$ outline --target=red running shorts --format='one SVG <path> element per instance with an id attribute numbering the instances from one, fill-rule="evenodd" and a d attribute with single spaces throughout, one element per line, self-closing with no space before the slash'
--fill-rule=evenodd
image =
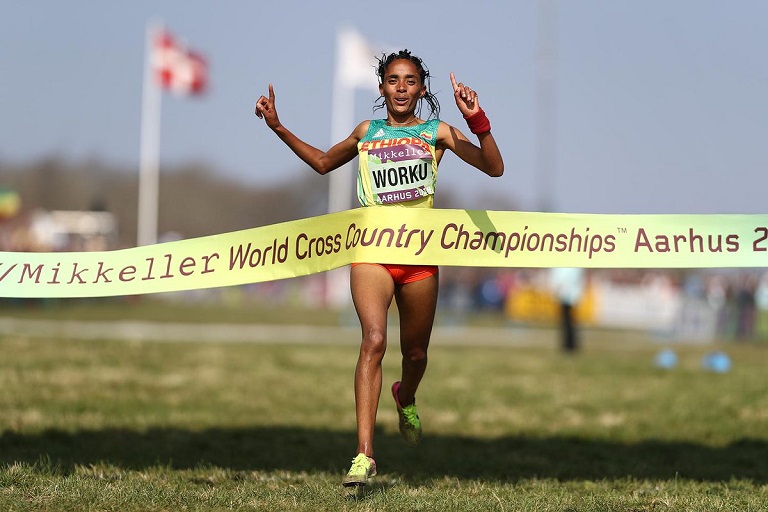
<path id="1" fill-rule="evenodd" d="M 369 263 L 353 263 L 352 266 L 360 265 L 364 264 L 375 265 L 382 267 L 388 271 L 396 284 L 400 285 L 414 282 L 425 279 L 438 274 L 438 266 L 422 265 L 381 264 Z"/>

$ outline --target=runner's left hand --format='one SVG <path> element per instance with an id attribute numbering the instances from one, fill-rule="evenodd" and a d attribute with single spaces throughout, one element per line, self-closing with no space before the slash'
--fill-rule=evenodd
<path id="1" fill-rule="evenodd" d="M 458 107 L 464 117 L 468 117 L 479 111 L 480 107 L 477 92 L 462 83 L 457 83 L 454 73 L 450 72 L 450 77 L 454 93 L 455 100 Z"/>

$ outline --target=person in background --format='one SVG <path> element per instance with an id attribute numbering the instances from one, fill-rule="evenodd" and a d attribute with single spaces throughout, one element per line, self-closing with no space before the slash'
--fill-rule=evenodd
<path id="1" fill-rule="evenodd" d="M 561 348 L 567 353 L 573 353 L 579 349 L 579 343 L 578 334 L 574 317 L 574 308 L 582 298 L 585 287 L 585 272 L 583 268 L 563 267 L 565 268 L 551 268 L 550 273 L 550 285 L 559 302 L 560 308 L 561 330 Z"/>

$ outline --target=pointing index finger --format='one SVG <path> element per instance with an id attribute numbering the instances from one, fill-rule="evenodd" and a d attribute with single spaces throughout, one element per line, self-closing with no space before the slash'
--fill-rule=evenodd
<path id="1" fill-rule="evenodd" d="M 268 87 L 269 93 L 269 99 L 272 101 L 274 101 L 275 97 L 273 87 L 274 86 L 270 83 Z"/>
<path id="2" fill-rule="evenodd" d="M 450 72 L 450 77 L 452 86 L 455 92 L 458 88 L 458 85 L 456 81 L 455 76 L 453 72 Z"/>

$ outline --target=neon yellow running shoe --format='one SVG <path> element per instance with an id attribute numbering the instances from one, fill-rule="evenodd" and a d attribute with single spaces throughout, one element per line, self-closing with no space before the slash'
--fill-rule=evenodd
<path id="1" fill-rule="evenodd" d="M 342 485 L 346 487 L 358 486 L 362 486 L 366 485 L 369 479 L 377 474 L 376 468 L 376 464 L 373 458 L 367 456 L 363 453 L 359 453 L 352 461 L 351 467 L 347 474 L 342 481 Z"/>
<path id="2" fill-rule="evenodd" d="M 396 404 L 399 417 L 399 429 L 403 438 L 408 445 L 415 446 L 421 442 L 422 434 L 422 429 L 420 420 L 414 400 L 412 404 L 402 407 L 398 397 L 398 392 L 400 385 L 400 381 L 396 381 L 392 386 L 392 393 Z"/>

